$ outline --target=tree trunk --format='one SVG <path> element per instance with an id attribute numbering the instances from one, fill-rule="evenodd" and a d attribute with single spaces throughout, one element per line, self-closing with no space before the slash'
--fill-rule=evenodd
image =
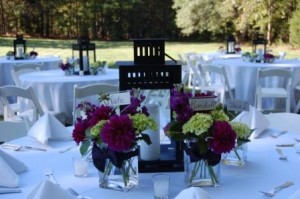
<path id="1" fill-rule="evenodd" d="M 267 40 L 270 46 L 271 45 L 272 45 L 272 20 L 273 14 L 272 16 L 273 10 L 273 3 L 272 1 L 274 0 L 269 0 L 268 3 L 268 17 L 267 32 Z"/>

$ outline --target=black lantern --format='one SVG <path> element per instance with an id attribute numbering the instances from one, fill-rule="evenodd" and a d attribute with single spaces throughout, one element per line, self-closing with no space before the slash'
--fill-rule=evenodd
<path id="1" fill-rule="evenodd" d="M 89 65 L 90 61 L 89 56 L 89 51 L 93 51 L 94 61 L 95 63 L 96 59 L 95 43 L 90 43 L 90 39 L 86 36 L 82 36 L 78 38 L 77 43 L 72 45 L 72 55 L 74 58 L 74 51 L 78 51 L 79 53 L 79 69 L 78 74 L 81 75 L 89 75 L 90 73 Z M 77 72 L 78 71 L 75 71 L 75 75 Z"/>
<path id="2" fill-rule="evenodd" d="M 267 41 L 268 40 L 264 39 L 263 35 L 257 35 L 256 39 L 253 40 L 252 45 L 252 52 L 255 53 L 256 53 L 260 55 L 264 55 L 266 53 Z"/>
<path id="3" fill-rule="evenodd" d="M 14 51 L 15 59 L 24 59 L 24 55 L 26 52 L 26 40 L 23 39 L 23 35 L 16 35 L 16 39 L 13 42 L 14 47 Z"/>
<path id="4" fill-rule="evenodd" d="M 167 56 L 164 49 L 165 43 L 164 39 L 134 39 L 134 57 L 134 61 L 121 61 L 116 63 L 119 69 L 119 87 L 120 91 L 125 90 L 129 90 L 133 88 L 140 88 L 141 90 L 156 89 L 171 89 L 175 86 L 173 85 L 181 83 L 181 65 L 174 61 L 169 60 L 165 61 L 163 56 Z M 184 170 L 183 161 L 183 142 L 170 141 L 169 143 L 160 143 L 160 158 L 157 160 L 143 160 L 139 157 L 139 172 L 159 172 L 182 171 Z M 146 49 L 147 49 L 147 52 L 140 53 Z"/>
<path id="5" fill-rule="evenodd" d="M 226 53 L 229 54 L 234 54 L 235 52 L 235 47 L 236 43 L 235 38 L 231 35 L 227 38 L 226 47 Z"/>

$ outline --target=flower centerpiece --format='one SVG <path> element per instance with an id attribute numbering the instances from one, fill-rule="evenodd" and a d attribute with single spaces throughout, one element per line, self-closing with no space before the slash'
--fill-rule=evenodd
<path id="1" fill-rule="evenodd" d="M 97 61 L 91 64 L 91 66 L 90 71 L 91 69 L 91 74 L 95 75 L 99 73 L 97 72 L 104 72 L 104 68 L 107 62 L 105 61 Z"/>
<path id="2" fill-rule="evenodd" d="M 246 163 L 247 159 L 247 143 L 251 141 L 250 140 L 249 138 L 253 130 L 250 129 L 248 125 L 245 124 L 240 122 L 233 121 L 229 124 L 231 124 L 234 130 L 237 134 L 237 142 L 235 148 L 229 153 L 224 154 L 223 158 L 222 158 L 224 163 L 228 165 L 242 166 Z"/>
<path id="3" fill-rule="evenodd" d="M 6 58 L 9 60 L 15 59 L 14 58 L 15 55 L 13 51 L 8 51 L 6 54 Z"/>
<path id="4" fill-rule="evenodd" d="M 234 47 L 235 54 L 236 53 L 238 54 L 241 53 L 241 49 L 242 50 L 239 44 L 236 44 Z"/>
<path id="5" fill-rule="evenodd" d="M 136 90 L 131 90 L 130 104 L 119 110 L 109 105 L 110 97 L 107 93 L 100 96 L 101 105 L 97 106 L 86 102 L 79 105 L 78 109 L 83 110 L 86 116 L 77 118 L 73 134 L 74 141 L 78 144 L 81 144 L 80 149 L 81 154 L 84 155 L 91 151 L 94 165 L 99 171 L 99 181 L 100 187 L 125 191 L 129 190 L 138 184 L 138 161 L 137 157 L 138 153 L 138 142 L 141 140 L 145 141 L 148 145 L 152 143 L 148 135 L 143 133 L 144 130 L 149 129 L 155 130 L 157 127 L 153 119 L 149 117 L 148 111 L 146 107 L 141 105 L 145 97 Z"/>
<path id="6" fill-rule="evenodd" d="M 221 154 L 230 152 L 235 147 L 237 135 L 233 127 L 229 122 L 229 118 L 225 113 L 222 105 L 216 102 L 216 96 L 211 91 L 193 94 L 189 92 L 184 92 L 183 87 L 178 85 L 171 91 L 171 97 L 170 104 L 174 120 L 167 124 L 164 129 L 167 135 L 172 139 L 179 141 L 185 141 L 185 181 L 188 186 L 219 186 L 219 177 Z"/>
<path id="7" fill-rule="evenodd" d="M 68 61 L 64 62 L 60 62 L 59 64 L 59 68 L 64 71 L 66 76 L 70 75 L 72 72 L 71 70 L 74 68 L 74 64 L 73 64 Z"/>
<path id="8" fill-rule="evenodd" d="M 38 54 L 36 51 L 32 50 L 31 52 L 30 50 L 29 56 L 34 59 L 35 58 L 39 55 Z"/>
<path id="9" fill-rule="evenodd" d="M 265 53 L 267 54 L 264 54 L 263 59 L 264 57 L 264 62 L 267 63 L 273 63 L 275 59 L 275 56 L 269 53 Z"/>

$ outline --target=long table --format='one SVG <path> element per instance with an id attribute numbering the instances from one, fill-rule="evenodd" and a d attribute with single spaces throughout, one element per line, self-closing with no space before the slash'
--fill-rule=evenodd
<path id="1" fill-rule="evenodd" d="M 203 187 L 214 199 L 246 199 L 269 198 L 258 191 L 261 190 L 267 191 L 276 186 L 288 181 L 292 181 L 294 185 L 278 192 L 274 198 L 279 199 L 286 199 L 293 193 L 300 188 L 300 175 L 299 171 L 300 161 L 300 154 L 296 152 L 295 147 L 286 147 L 282 148 L 284 154 L 288 156 L 288 160 L 280 160 L 276 150 L 276 144 L 281 144 L 296 143 L 295 138 L 300 138 L 300 115 L 288 113 L 278 113 L 266 115 L 272 125 L 262 135 L 248 144 L 248 161 L 243 167 L 231 166 L 221 164 L 221 187 Z M 20 187 L 23 193 L 7 194 L 0 195 L 0 199 L 8 198 L 15 199 L 25 198 L 35 186 L 45 178 L 44 173 L 45 169 L 51 169 L 59 183 L 63 188 L 71 187 L 83 195 L 96 199 L 97 198 L 120 198 L 124 199 L 141 198 L 153 198 L 152 183 L 151 177 L 155 173 L 141 173 L 140 178 L 139 185 L 127 193 L 99 188 L 98 183 L 98 172 L 91 163 L 89 166 L 89 173 L 87 177 L 83 178 L 78 178 L 73 175 L 72 162 L 72 157 L 79 156 L 79 148 L 77 147 L 65 153 L 60 153 L 58 151 L 74 144 L 73 140 L 65 141 L 51 140 L 47 146 L 42 145 L 32 138 L 28 137 L 25 137 L 11 141 L 13 143 L 48 148 L 47 152 L 26 150 L 28 151 L 13 151 L 6 149 L 4 150 L 25 163 L 30 170 L 20 175 Z M 184 183 L 184 172 L 168 172 L 171 177 L 170 192 L 170 198 L 174 198 L 181 190 L 187 188 Z M 281 130 L 289 131 L 275 139 L 268 134 Z"/>

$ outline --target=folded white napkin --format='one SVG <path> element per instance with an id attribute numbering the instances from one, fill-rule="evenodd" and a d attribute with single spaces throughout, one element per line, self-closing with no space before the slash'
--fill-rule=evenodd
<path id="1" fill-rule="evenodd" d="M 31 191 L 27 197 L 27 199 L 57 199 L 76 199 L 76 197 L 71 194 L 66 190 L 60 187 L 60 185 L 52 183 L 52 182 L 47 179 L 46 179 L 41 182 Z"/>
<path id="2" fill-rule="evenodd" d="M 20 186 L 19 185 L 19 178 L 18 174 L 23 173 L 21 172 L 27 171 L 28 168 L 21 162 L 8 154 L 1 150 L 0 151 L 0 186 L 3 187 L 11 187 L 11 188 Z"/>
<path id="3" fill-rule="evenodd" d="M 291 195 L 288 199 L 299 199 L 300 197 L 300 189 L 298 190 Z"/>
<path id="4" fill-rule="evenodd" d="M 250 137 L 250 139 L 254 139 L 258 137 L 261 133 L 269 127 L 270 123 L 268 119 L 259 111 L 254 107 L 252 106 L 250 106 L 249 111 L 244 111 L 241 113 L 235 118 L 234 117 L 234 121 L 241 122 L 247 124 L 251 129 L 255 129 L 252 133 Z"/>
<path id="5" fill-rule="evenodd" d="M 201 188 L 197 187 L 192 187 L 185 189 L 180 192 L 175 198 L 176 199 L 212 199 L 212 198 L 206 191 Z"/>
<path id="6" fill-rule="evenodd" d="M 51 139 L 61 140 L 70 139 L 71 137 L 71 132 L 59 121 L 51 114 L 50 113 L 46 113 L 37 121 L 36 121 L 34 125 L 30 128 L 27 135 L 35 138 L 39 141 L 44 144 L 47 144 L 48 140 Z"/>

